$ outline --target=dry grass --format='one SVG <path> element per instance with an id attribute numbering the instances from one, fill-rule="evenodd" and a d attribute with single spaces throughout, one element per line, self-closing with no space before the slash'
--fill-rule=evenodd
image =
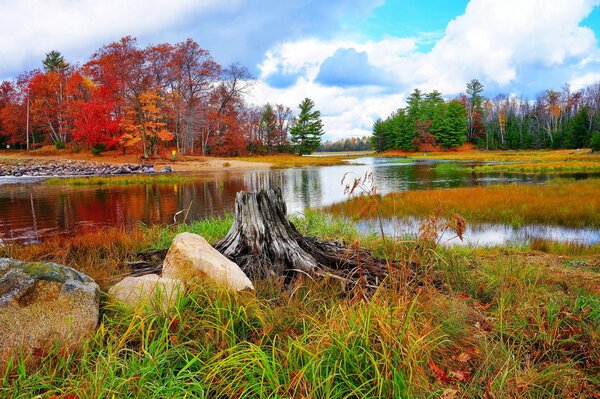
<path id="1" fill-rule="evenodd" d="M 600 154 L 595 153 L 591 153 L 589 149 L 574 150 L 572 149 L 565 149 L 563 150 L 508 150 L 486 151 L 480 150 L 442 151 L 438 151 L 423 153 L 397 151 L 387 151 L 377 156 L 391 157 L 400 156 L 421 159 L 462 160 L 489 162 L 518 162 L 522 163 L 541 162 L 578 161 L 583 161 L 600 162 Z"/>
<path id="2" fill-rule="evenodd" d="M 158 228 L 147 229 L 133 228 L 129 229 L 121 228 L 108 228 L 96 230 L 83 231 L 73 236 L 55 236 L 49 238 L 41 244 L 31 245 L 24 245 L 10 244 L 0 248 L 0 257 L 10 257 L 27 261 L 51 261 L 72 267 L 85 273 L 94 279 L 104 289 L 114 282 L 115 277 L 125 272 L 122 263 L 135 253 L 144 250 L 153 242 L 157 240 L 160 233 Z"/>
<path id="3" fill-rule="evenodd" d="M 344 293 L 337 280 L 314 282 L 300 280 L 288 290 L 275 283 L 257 282 L 257 293 L 231 293 L 210 284 L 193 285 L 169 315 L 128 311 L 111 305 L 104 308 L 102 323 L 95 336 L 74 354 L 57 349 L 16 360 L 1 376 L 0 396 L 18 398 L 45 397 L 126 397 L 271 398 L 275 397 L 330 398 L 394 397 L 497 398 L 594 397 L 599 387 L 600 279 L 594 257 L 564 257 L 508 250 L 431 248 L 427 263 L 432 275 L 421 284 L 392 282 L 376 291 L 369 301 Z M 106 280 L 103 274 L 121 272 L 110 265 L 141 247 L 165 247 L 175 231 L 190 230 L 206 235 L 211 242 L 226 233 L 230 219 L 200 225 L 161 229 L 108 230 L 66 239 L 58 239 L 36 246 L 11 248 L 12 255 L 30 259 L 59 261 Z M 347 225 L 331 223 L 313 213 L 307 221 L 297 223 L 302 232 L 334 237 L 346 241 L 360 240 Z M 358 243 L 375 251 L 387 250 L 380 240 L 372 239 Z M 420 242 L 401 244 L 405 252 L 414 253 Z"/>
<path id="4" fill-rule="evenodd" d="M 475 172 L 498 172 L 521 173 L 557 173 L 580 172 L 600 172 L 600 157 L 595 161 L 566 160 L 562 161 L 549 161 L 509 163 L 493 164 L 473 167 Z"/>
<path id="5" fill-rule="evenodd" d="M 483 186 L 437 190 L 409 191 L 389 194 L 383 197 L 378 197 L 378 206 L 379 214 L 384 217 L 409 216 L 425 216 L 441 211 L 443 216 L 448 217 L 456 213 L 462 215 L 469 223 L 478 222 L 495 222 L 519 225 L 526 223 L 542 223 L 578 227 L 600 227 L 600 179 L 590 179 L 582 181 L 568 181 L 556 180 L 543 185 L 522 185 L 516 184 L 487 187 Z M 371 200 L 365 197 L 356 197 L 345 202 L 336 204 L 326 208 L 330 213 L 351 217 L 375 217 L 376 213 Z"/>
<path id="6" fill-rule="evenodd" d="M 302 156 L 291 154 L 282 154 L 259 156 L 237 157 L 233 159 L 249 162 L 262 162 L 271 164 L 274 168 L 283 168 L 307 166 L 320 166 L 341 165 L 345 164 L 344 159 L 348 159 L 346 153 L 337 155 L 313 157 L 307 156 Z"/>

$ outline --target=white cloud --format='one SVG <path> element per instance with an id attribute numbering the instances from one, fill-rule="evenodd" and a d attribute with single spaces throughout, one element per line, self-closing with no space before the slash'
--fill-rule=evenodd
<path id="1" fill-rule="evenodd" d="M 308 39 L 281 43 L 269 50 L 259 67 L 262 79 L 279 71 L 302 74 L 300 78 L 292 88 L 276 89 L 262 83 L 258 85 L 255 95 L 257 102 L 280 102 L 293 107 L 305 96 L 311 97 L 326 116 L 324 119 L 329 137 L 368 134 L 371 125 L 377 117 L 384 117 L 402 105 L 405 98 L 416 86 L 426 91 L 436 89 L 447 95 L 454 95 L 464 90 L 465 82 L 477 77 L 489 88 L 511 92 L 549 88 L 562 85 L 570 79 L 574 89 L 600 79 L 600 74 L 588 70 L 600 53 L 595 35 L 591 29 L 578 25 L 600 1 L 599 0 L 471 0 L 463 15 L 457 17 L 449 23 L 443 36 L 427 54 L 414 51 L 421 38 L 386 38 L 380 41 L 357 42 L 346 40 L 328 40 Z M 323 62 L 342 47 L 368 53 L 369 63 L 383 70 L 396 81 L 386 89 L 323 87 L 314 82 Z"/>
<path id="2" fill-rule="evenodd" d="M 20 1 L 0 0 L 0 35 L 3 39 L 0 43 L 0 72 L 18 71 L 31 67 L 32 59 L 40 60 L 34 64 L 38 67 L 44 54 L 53 49 L 59 50 L 71 58 L 88 57 L 90 49 L 94 49 L 107 42 L 117 40 L 123 36 L 130 35 L 134 36 L 148 34 L 166 27 L 181 19 L 193 10 L 206 12 L 217 7 L 224 7 L 229 3 L 216 0 L 205 0 L 198 2 L 191 0 L 82 0 L 78 1 L 66 0 L 24 0 Z M 82 54 L 82 48 L 87 51 Z"/>
<path id="3" fill-rule="evenodd" d="M 569 83 L 570 87 L 573 91 L 577 91 L 597 82 L 600 82 L 600 72 L 590 72 L 580 75 L 574 76 Z"/>

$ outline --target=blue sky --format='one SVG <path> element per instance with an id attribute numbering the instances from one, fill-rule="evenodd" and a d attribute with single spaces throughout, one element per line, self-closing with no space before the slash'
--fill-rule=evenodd
<path id="1" fill-rule="evenodd" d="M 137 36 L 141 44 L 182 41 L 191 37 L 211 52 L 217 61 L 224 65 L 237 61 L 247 66 L 258 79 L 248 100 L 257 103 L 282 103 L 293 108 L 305 97 L 311 97 L 323 114 L 328 139 L 368 134 L 373 121 L 404 105 L 405 98 L 416 86 L 426 91 L 436 89 L 450 97 L 462 92 L 467 81 L 476 77 L 485 84 L 485 95 L 492 97 L 500 93 L 533 96 L 547 88 L 560 88 L 566 83 L 576 90 L 600 80 L 600 0 L 331 0 L 289 0 L 285 1 L 247 0 L 0 0 L 0 80 L 13 78 L 23 71 L 38 67 L 45 53 L 54 49 L 61 51 L 72 62 L 84 62 L 94 50 L 125 35 Z"/>

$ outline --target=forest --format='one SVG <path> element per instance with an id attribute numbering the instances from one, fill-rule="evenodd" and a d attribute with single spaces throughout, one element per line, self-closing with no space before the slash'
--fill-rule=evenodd
<path id="1" fill-rule="evenodd" d="M 361 137 L 353 137 L 341 139 L 334 141 L 329 140 L 322 143 L 318 149 L 318 151 L 327 152 L 360 151 L 367 151 L 371 149 L 371 142 L 369 136 L 365 136 Z"/>
<path id="2" fill-rule="evenodd" d="M 373 126 L 372 146 L 376 151 L 397 150 L 413 151 L 434 147 L 453 148 L 469 142 L 481 149 L 549 149 L 590 147 L 600 151 L 600 81 L 579 91 L 572 91 L 567 84 L 559 91 L 549 89 L 537 95 L 534 100 L 521 96 L 501 94 L 489 99 L 483 96 L 484 86 L 474 78 L 466 87 L 466 92 L 453 99 L 445 100 L 439 91 L 425 93 L 416 88 L 407 99 L 407 107 L 398 109 L 384 120 L 378 119 Z"/>
<path id="3" fill-rule="evenodd" d="M 148 157 L 175 147 L 179 153 L 224 156 L 233 156 L 247 154 L 266 154 L 290 150 L 288 134 L 293 115 L 291 109 L 279 104 L 251 105 L 243 98 L 253 84 L 254 79 L 245 67 L 235 63 L 225 68 L 218 64 L 208 52 L 191 39 L 174 45 L 166 43 L 141 48 L 134 37 L 124 37 L 119 41 L 100 47 L 83 66 L 70 64 L 58 51 L 50 51 L 43 61 L 43 69 L 26 72 L 11 81 L 5 81 L 0 84 L 0 145 L 15 148 L 35 147 L 51 144 L 59 148 L 69 145 L 76 150 L 85 150 L 97 154 L 109 149 L 119 149 L 125 152 L 138 152 Z"/>

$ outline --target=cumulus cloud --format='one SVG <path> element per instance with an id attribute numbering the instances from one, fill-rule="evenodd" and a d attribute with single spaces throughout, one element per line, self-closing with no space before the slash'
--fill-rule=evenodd
<path id="1" fill-rule="evenodd" d="M 570 82 L 575 90 L 599 79 L 598 70 L 600 54 L 596 37 L 591 29 L 580 24 L 600 0 L 471 0 L 464 13 L 449 22 L 442 37 L 428 53 L 417 52 L 418 38 L 402 38 L 388 37 L 380 41 L 302 40 L 280 43 L 269 50 L 259 68 L 263 79 L 280 70 L 300 77 L 294 85 L 282 91 L 262 83 L 256 94 L 257 101 L 275 98 L 290 106 L 305 96 L 313 98 L 318 106 L 325 110 L 327 134 L 330 138 L 367 134 L 376 117 L 384 117 L 394 110 L 402 106 L 408 93 L 417 87 L 427 91 L 436 89 L 447 95 L 456 95 L 464 90 L 466 81 L 476 78 L 485 84 L 488 95 L 492 96 L 499 92 L 514 92 L 532 95 L 541 90 Z M 376 84 L 382 76 L 390 80 L 382 87 L 366 87 L 361 85 Z"/>
<path id="2" fill-rule="evenodd" d="M 289 0 L 275 4 L 268 0 L 31 0 L 0 0 L 0 67 L 0 78 L 10 78 L 23 70 L 38 67 L 45 53 L 54 49 L 61 51 L 72 61 L 84 61 L 95 50 L 102 45 L 128 35 L 137 36 L 141 44 L 181 41 L 191 37 L 211 52 L 218 61 L 224 64 L 239 61 L 256 73 L 256 66 L 264 57 L 265 52 L 279 42 L 299 39 L 309 34 L 326 37 L 339 28 L 339 19 L 342 14 L 367 14 L 381 0 L 352 0 L 341 2 L 333 0 Z"/>
<path id="3" fill-rule="evenodd" d="M 354 49 L 350 48 L 340 48 L 331 56 L 324 60 L 320 67 L 319 72 L 315 80 L 316 82 L 326 86 L 348 87 L 372 85 L 382 85 L 391 82 L 386 77 L 386 73 L 370 63 L 366 52 L 358 52 Z"/>

